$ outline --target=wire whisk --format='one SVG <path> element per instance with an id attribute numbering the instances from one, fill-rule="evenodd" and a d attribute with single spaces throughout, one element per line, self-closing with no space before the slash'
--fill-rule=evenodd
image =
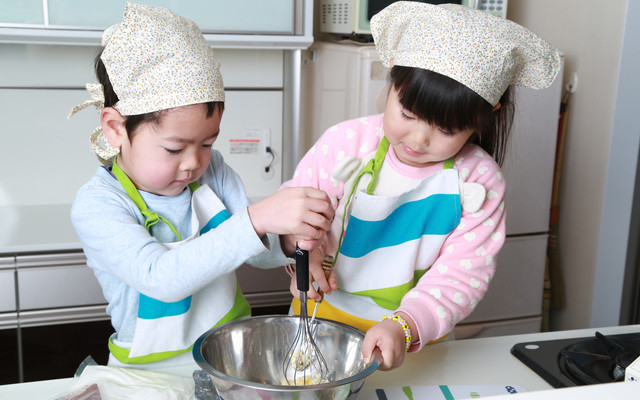
<path id="1" fill-rule="evenodd" d="M 296 247 L 296 271 L 297 287 L 300 293 L 300 316 L 295 337 L 284 359 L 283 366 L 283 370 L 284 376 L 288 384 L 292 386 L 300 386 L 317 384 L 327 382 L 328 368 L 326 362 L 315 341 L 312 327 L 308 317 L 307 306 L 307 292 L 309 288 L 309 252 Z"/>

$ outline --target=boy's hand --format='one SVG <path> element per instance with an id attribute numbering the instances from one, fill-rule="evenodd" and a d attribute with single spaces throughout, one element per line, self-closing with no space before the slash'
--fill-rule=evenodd
<path id="1" fill-rule="evenodd" d="M 249 216 L 256 232 L 259 236 L 269 233 L 287 235 L 284 245 L 284 249 L 287 254 L 294 254 L 296 241 L 300 249 L 311 250 L 321 245 L 325 237 L 325 233 L 329 230 L 334 216 L 334 211 L 329 198 L 324 191 L 308 187 L 303 188 L 286 188 L 279 191 L 263 200 L 248 207 Z"/>

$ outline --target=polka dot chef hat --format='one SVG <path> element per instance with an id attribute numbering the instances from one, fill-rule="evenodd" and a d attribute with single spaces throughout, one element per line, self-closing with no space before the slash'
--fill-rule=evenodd
<path id="1" fill-rule="evenodd" d="M 371 29 L 375 44 L 383 65 L 389 67 L 392 59 L 394 65 L 423 68 L 449 77 L 465 85 L 495 106 L 510 84 L 538 89 L 549 87 L 560 70 L 561 62 L 558 50 L 545 40 L 518 24 L 469 7 L 453 4 L 435 5 L 409 1 L 398 1 L 385 8 L 371 19 Z"/>

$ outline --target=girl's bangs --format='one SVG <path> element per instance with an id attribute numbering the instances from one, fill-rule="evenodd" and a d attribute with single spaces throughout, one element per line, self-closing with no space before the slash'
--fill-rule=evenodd
<path id="1" fill-rule="evenodd" d="M 411 112 L 418 118 L 449 132 L 471 129 L 475 131 L 481 131 L 490 121 L 484 121 L 481 116 L 490 116 L 491 107 L 489 103 L 470 89 L 451 78 L 432 71 L 416 68 L 394 66 L 391 73 L 392 84 L 398 90 L 399 100 L 403 107 Z"/>

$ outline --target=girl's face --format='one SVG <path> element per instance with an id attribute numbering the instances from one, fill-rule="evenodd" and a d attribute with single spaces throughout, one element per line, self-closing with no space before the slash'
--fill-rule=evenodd
<path id="1" fill-rule="evenodd" d="M 446 132 L 435 126 L 431 126 L 426 122 L 417 118 L 414 114 L 404 108 L 399 100 L 397 90 L 392 86 L 387 99 L 383 122 L 384 133 L 399 160 L 405 164 L 416 167 L 426 167 L 445 160 L 458 153 L 475 131 L 471 129 L 453 132 Z"/>
<path id="2" fill-rule="evenodd" d="M 138 189 L 159 195 L 172 196 L 180 193 L 192 182 L 196 180 L 202 175 L 209 164 L 211 149 L 219 133 L 221 117 L 220 109 L 216 106 L 214 114 L 207 118 L 205 104 L 195 104 L 175 108 L 167 111 L 160 120 L 160 125 L 148 123 L 140 125 L 130 141 L 125 133 L 118 158 L 118 164 L 129 177 Z"/>

